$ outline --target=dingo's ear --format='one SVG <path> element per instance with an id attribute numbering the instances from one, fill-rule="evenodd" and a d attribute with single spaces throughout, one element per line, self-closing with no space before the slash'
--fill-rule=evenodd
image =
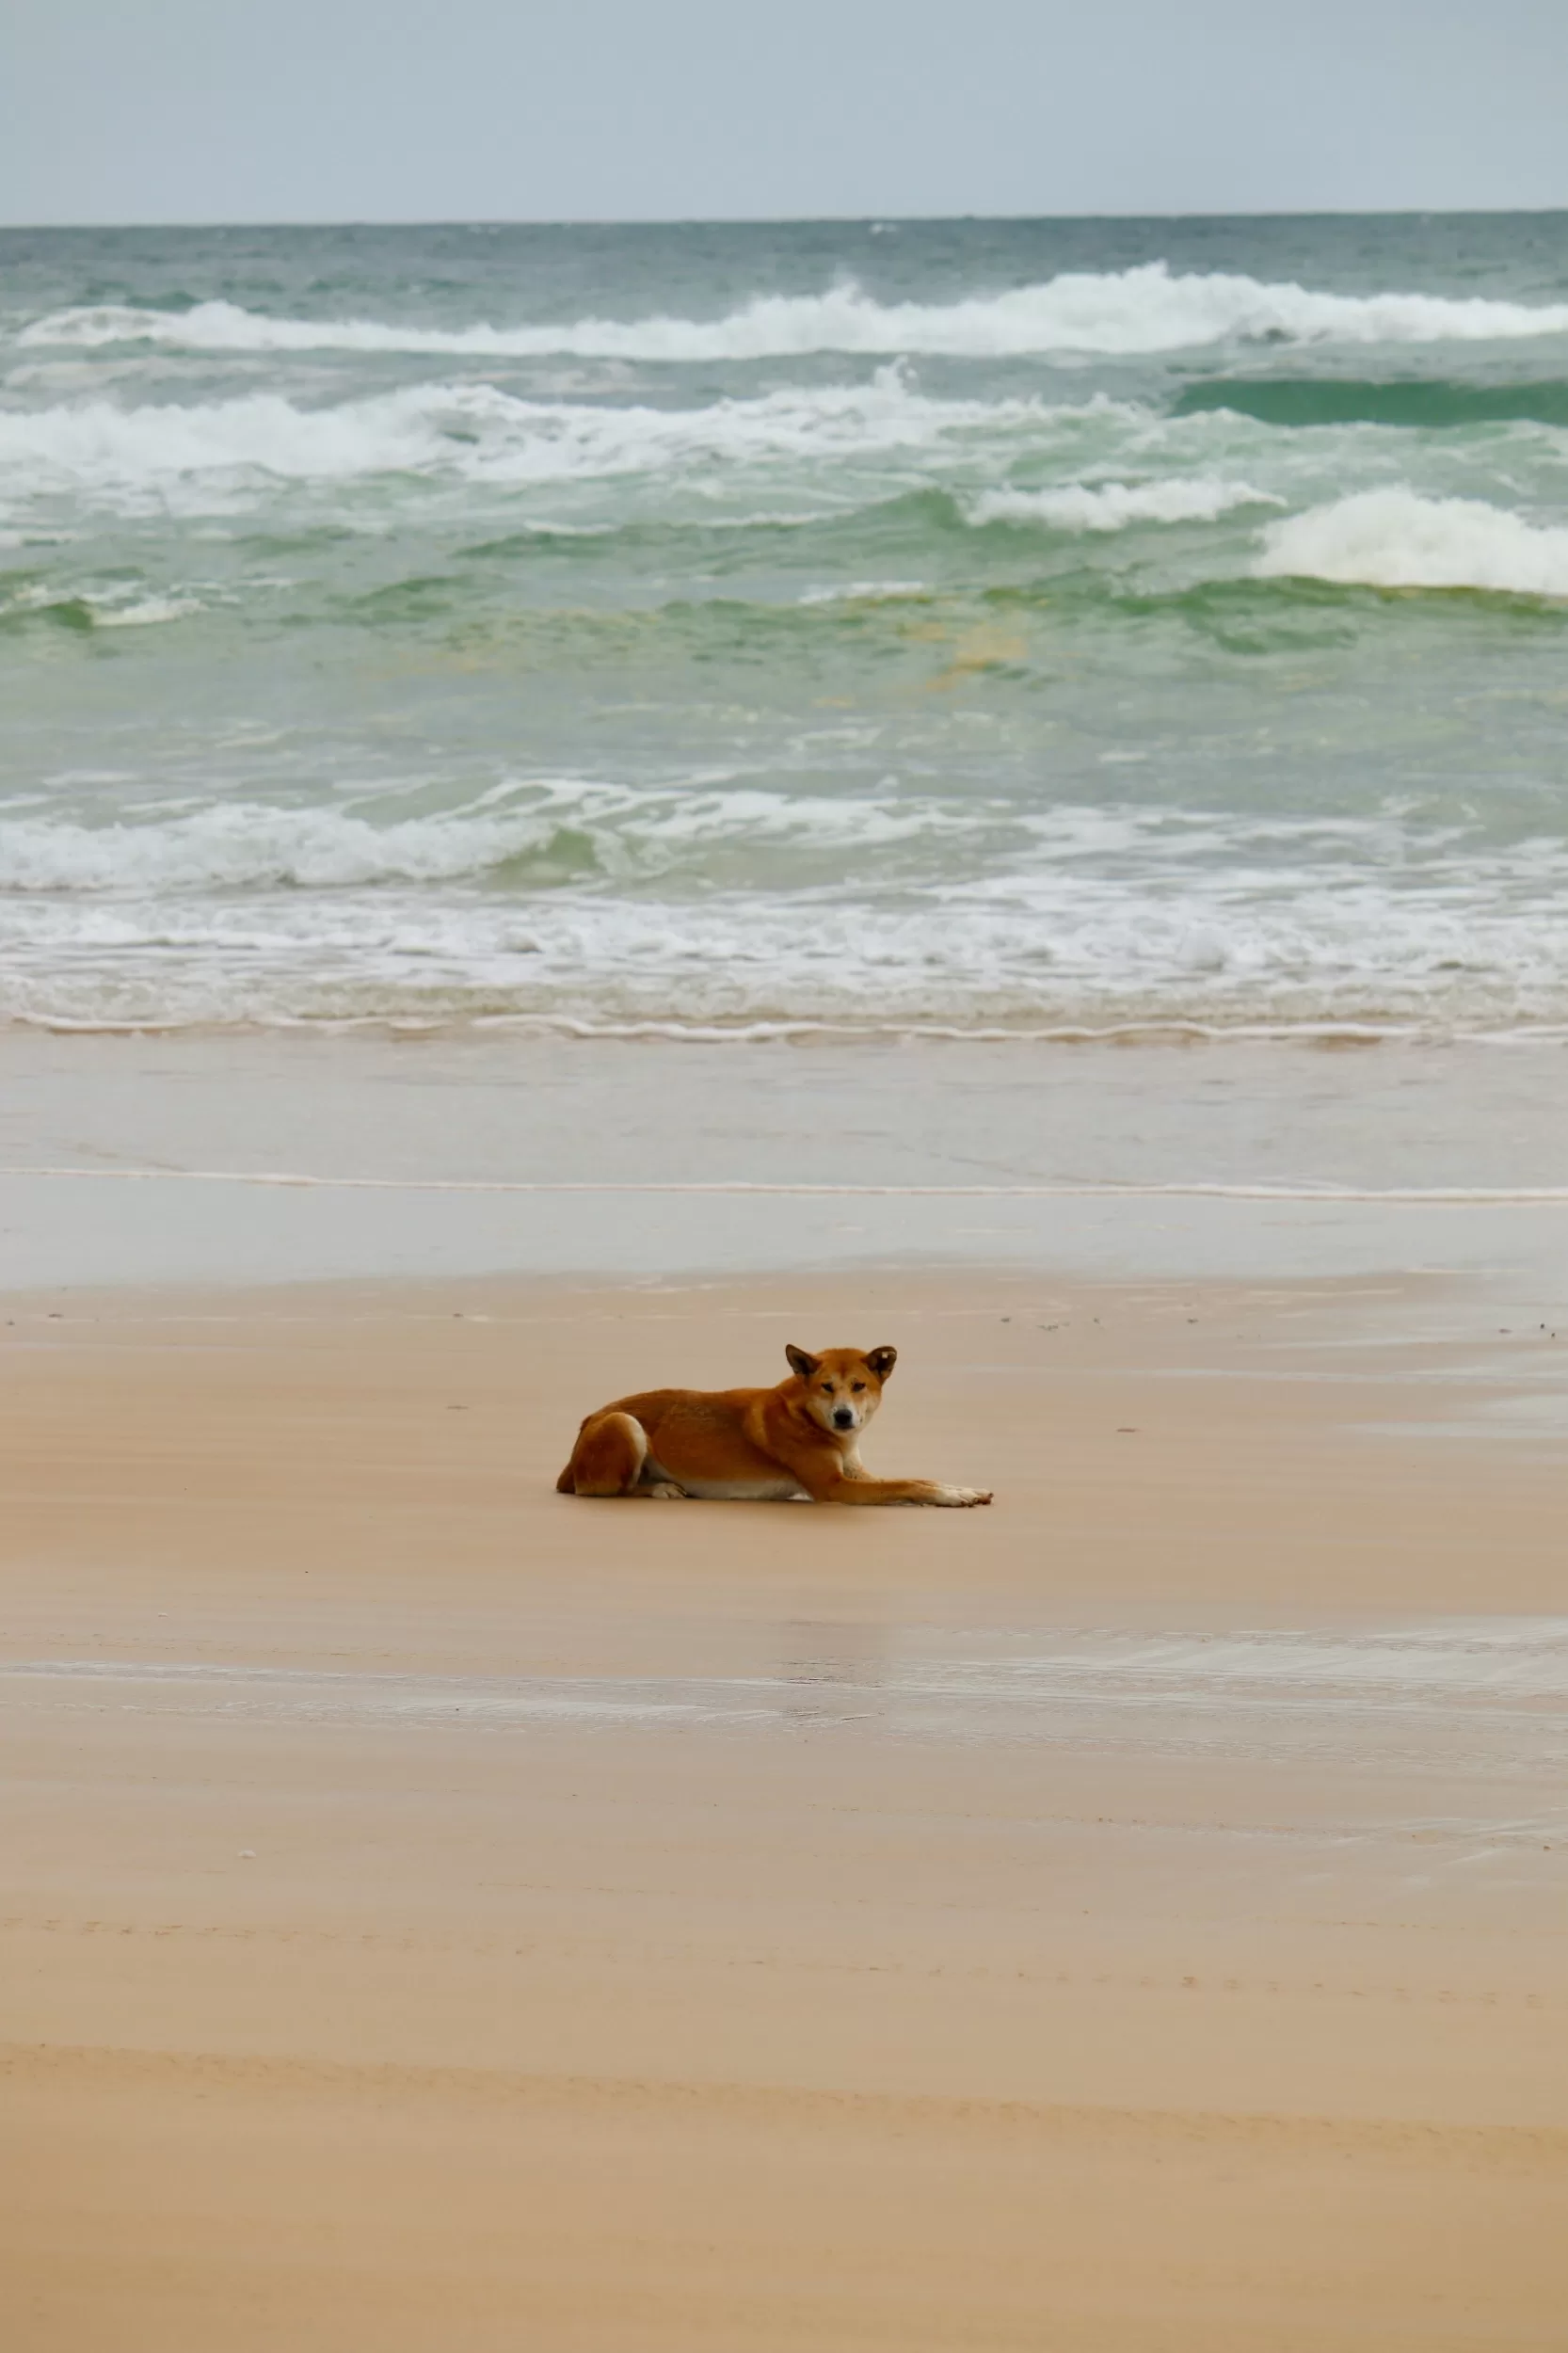
<path id="1" fill-rule="evenodd" d="M 792 1344 L 787 1344 L 785 1353 L 792 1369 L 802 1378 L 808 1379 L 819 1370 L 821 1359 Z"/>
<path id="2" fill-rule="evenodd" d="M 883 1346 L 868 1353 L 864 1360 L 871 1370 L 881 1380 L 886 1380 L 890 1374 L 896 1362 L 897 1350 L 890 1346 Z"/>

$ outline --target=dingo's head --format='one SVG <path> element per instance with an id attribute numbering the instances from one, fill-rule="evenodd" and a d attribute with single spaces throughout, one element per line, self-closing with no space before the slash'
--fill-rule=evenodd
<path id="1" fill-rule="evenodd" d="M 815 1354 L 791 1344 L 786 1347 L 787 1361 L 804 1386 L 804 1401 L 815 1420 L 835 1435 L 847 1436 L 864 1427 L 877 1409 L 883 1386 L 895 1364 L 897 1350 L 888 1345 L 865 1353 L 850 1348 L 830 1349 Z"/>

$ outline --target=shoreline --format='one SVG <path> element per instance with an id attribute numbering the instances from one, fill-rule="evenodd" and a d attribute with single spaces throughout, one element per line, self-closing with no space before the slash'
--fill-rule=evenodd
<path id="1" fill-rule="evenodd" d="M 1005 1048 L 730 1047 L 298 1038 L 65 1040 L 0 1034 L 0 1284 L 7 1288 L 424 1277 L 660 1274 L 727 1279 L 810 1266 L 1012 1267 L 1089 1278 L 1366 1275 L 1420 1268 L 1471 1279 L 1480 1333 L 1492 1299 L 1536 1322 L 1568 1325 L 1556 1212 L 1568 1205 L 1568 1096 L 1540 1055 L 1403 1048 L 1377 1057 L 1294 1055 L 1265 1048 L 1110 1048 L 1060 1058 Z"/>

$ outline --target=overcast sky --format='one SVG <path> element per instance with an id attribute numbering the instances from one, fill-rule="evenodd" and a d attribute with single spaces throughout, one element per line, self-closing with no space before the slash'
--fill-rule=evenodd
<path id="1" fill-rule="evenodd" d="M 0 0 L 0 221 L 20 222 L 651 218 L 1568 207 L 1568 0 Z"/>

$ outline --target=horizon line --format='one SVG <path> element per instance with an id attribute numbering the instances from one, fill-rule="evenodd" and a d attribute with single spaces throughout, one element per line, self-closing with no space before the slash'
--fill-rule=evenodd
<path id="1" fill-rule="evenodd" d="M 0 220 L 0 233 L 118 233 L 165 230 L 223 231 L 286 230 L 535 229 L 547 230 L 600 229 L 749 228 L 997 225 L 1048 225 L 1098 222 L 1167 224 L 1247 221 L 1378 220 L 1448 221 L 1511 218 L 1543 220 L 1568 216 L 1568 203 L 1544 206 L 1341 206 L 1240 208 L 1224 210 L 909 213 L 870 211 L 864 213 L 617 216 L 605 215 L 534 216 L 444 215 L 424 216 L 320 216 L 156 217 L 136 219 Z"/>

